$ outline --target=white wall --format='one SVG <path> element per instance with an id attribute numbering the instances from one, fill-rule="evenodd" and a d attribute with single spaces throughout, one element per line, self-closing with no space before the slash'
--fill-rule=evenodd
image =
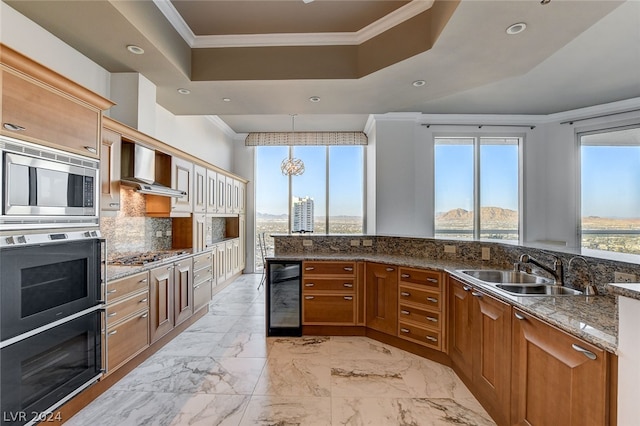
<path id="1" fill-rule="evenodd" d="M 255 147 L 251 146 L 247 147 L 244 143 L 247 135 L 243 134 L 238 136 L 234 139 L 233 146 L 233 168 L 234 172 L 249 180 L 246 192 L 246 228 L 247 232 L 246 239 L 246 265 L 245 272 L 250 273 L 255 271 L 255 249 L 256 245 L 255 224 L 255 193 Z"/>

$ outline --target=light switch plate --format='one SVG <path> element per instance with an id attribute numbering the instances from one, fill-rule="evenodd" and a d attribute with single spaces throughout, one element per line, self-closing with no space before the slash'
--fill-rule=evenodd
<path id="1" fill-rule="evenodd" d="M 156 231 L 156 237 L 161 237 L 163 236 L 163 232 L 161 231 Z"/>
<path id="2" fill-rule="evenodd" d="M 170 236 L 172 235 L 172 231 L 171 230 L 167 230 L 165 234 L 167 235 L 165 236 Z"/>
<path id="3" fill-rule="evenodd" d="M 445 245 L 444 248 L 444 252 L 447 253 L 455 254 L 456 252 L 456 246 L 454 245 Z"/>
<path id="4" fill-rule="evenodd" d="M 627 283 L 636 282 L 636 275 L 634 274 L 618 272 L 614 272 L 614 282 L 619 283 Z"/>
<path id="5" fill-rule="evenodd" d="M 482 256 L 481 254 L 482 260 L 490 260 L 491 257 L 490 252 L 490 248 L 488 247 L 482 247 Z"/>
<path id="6" fill-rule="evenodd" d="M 360 245 L 360 241 L 358 240 L 351 240 L 350 243 L 350 245 L 354 247 L 358 247 Z"/>
<path id="7" fill-rule="evenodd" d="M 303 246 L 306 247 L 311 247 L 313 245 L 313 241 L 308 239 L 304 239 L 303 242 Z"/>
<path id="8" fill-rule="evenodd" d="M 373 245 L 373 240 L 363 240 L 363 244 L 361 244 L 365 247 L 372 247 Z"/>

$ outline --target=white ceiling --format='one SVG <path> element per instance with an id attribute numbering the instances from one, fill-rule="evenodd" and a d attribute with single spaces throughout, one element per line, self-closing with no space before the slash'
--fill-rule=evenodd
<path id="1" fill-rule="evenodd" d="M 185 55 L 181 43 L 188 48 L 177 33 L 169 33 L 170 25 L 158 10 L 144 9 L 155 5 L 148 0 L 136 2 L 112 1 L 109 8 L 81 9 L 94 2 L 25 2 L 4 0 L 9 4 L 112 72 L 138 70 L 156 84 L 159 104 L 176 115 L 217 115 L 237 133 L 257 131 L 288 131 L 291 126 L 290 114 L 297 113 L 296 129 L 302 131 L 335 130 L 363 130 L 369 113 L 410 112 L 460 114 L 548 114 L 640 96 L 640 1 L 552 0 L 550 4 L 542 5 L 536 0 L 510 0 L 500 1 L 462 0 L 432 49 L 361 78 L 348 80 L 275 80 L 191 82 L 180 63 Z M 120 51 L 125 38 L 146 48 L 145 58 L 133 58 Z M 527 22 L 528 28 L 523 34 L 507 36 L 504 29 L 516 22 Z M 97 29 L 105 27 L 105 19 L 118 31 L 106 37 Z M 192 93 L 187 96 L 176 94 L 177 87 L 188 87 Z M 141 22 L 153 18 L 155 28 L 140 28 Z M 426 86 L 415 88 L 410 83 L 419 79 L 427 81 Z M 53 11 L 58 3 L 65 13 L 55 17 Z M 308 102 L 311 96 L 322 97 L 319 103 Z M 80 26 L 74 12 L 85 21 Z M 226 96 L 232 102 L 222 102 Z"/>

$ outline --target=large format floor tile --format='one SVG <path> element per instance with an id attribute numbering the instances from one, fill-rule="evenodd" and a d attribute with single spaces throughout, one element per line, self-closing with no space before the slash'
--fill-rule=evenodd
<path id="1" fill-rule="evenodd" d="M 213 425 L 463 425 L 493 425 L 492 420 L 450 368 L 365 337 L 265 337 L 264 288 L 257 289 L 261 275 L 244 275 L 213 297 L 207 314 L 68 421 L 70 426 Z"/>

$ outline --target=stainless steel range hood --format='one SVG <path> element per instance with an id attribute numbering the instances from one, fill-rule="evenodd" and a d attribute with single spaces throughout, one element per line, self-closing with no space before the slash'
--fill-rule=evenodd
<path id="1" fill-rule="evenodd" d="M 168 197 L 175 197 L 180 198 L 185 196 L 186 192 L 180 190 L 176 190 L 156 182 L 155 151 L 142 145 L 126 142 L 122 142 L 121 169 L 121 184 L 134 187 L 136 191 L 142 194 L 156 195 Z"/>

